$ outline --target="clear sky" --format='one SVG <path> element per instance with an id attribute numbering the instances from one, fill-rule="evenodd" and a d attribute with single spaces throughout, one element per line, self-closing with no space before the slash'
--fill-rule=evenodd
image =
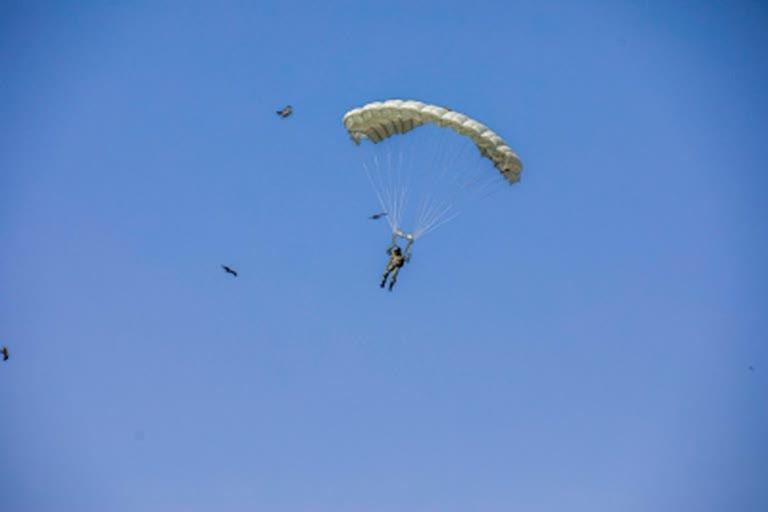
<path id="1" fill-rule="evenodd" d="M 768 133 L 768 10 L 763 2 L 618 1 L 614 2 L 146 2 L 3 2 L 0 8 L 0 345 L 8 345 L 12 359 L 0 365 L 0 510 L 9 512 L 172 511 L 371 512 L 530 511 L 768 511 L 768 257 L 766 144 Z M 349 108 L 386 98 L 412 98 L 451 107 L 480 119 L 509 142 L 524 162 L 523 181 L 473 205 L 465 214 L 419 241 L 392 294 L 378 288 L 389 237 L 387 223 L 367 220 L 379 207 L 340 119 Z M 274 111 L 291 103 L 296 115 L 282 121 Z M 225 262 L 241 273 L 234 279 L 219 268 Z"/>

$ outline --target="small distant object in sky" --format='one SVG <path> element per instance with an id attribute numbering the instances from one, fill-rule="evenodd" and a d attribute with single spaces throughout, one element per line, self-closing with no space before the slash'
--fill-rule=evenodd
<path id="1" fill-rule="evenodd" d="M 387 215 L 387 212 L 382 212 L 373 215 L 369 217 L 369 219 L 374 220 L 376 220 Z"/>
<path id="2" fill-rule="evenodd" d="M 285 118 L 291 115 L 293 110 L 291 105 L 287 105 L 286 107 L 281 110 L 278 110 L 277 113 L 281 118 Z"/>
<path id="3" fill-rule="evenodd" d="M 3 347 L 0 351 L 3 355 L 3 361 L 5 361 L 9 359 L 9 352 L 7 347 Z"/>
<path id="4" fill-rule="evenodd" d="M 238 275 L 237 272 L 228 266 L 226 265 L 221 265 L 221 266 L 225 271 L 227 273 L 231 274 L 235 277 L 239 276 Z"/>
<path id="5" fill-rule="evenodd" d="M 754 371 L 754 367 L 751 365 L 747 368 L 751 371 Z"/>

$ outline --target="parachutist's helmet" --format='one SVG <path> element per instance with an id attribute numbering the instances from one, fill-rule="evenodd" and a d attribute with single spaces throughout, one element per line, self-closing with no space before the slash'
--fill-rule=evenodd
<path id="1" fill-rule="evenodd" d="M 400 247 L 395 247 L 394 252 L 395 254 L 400 255 L 401 255 L 401 251 Z"/>

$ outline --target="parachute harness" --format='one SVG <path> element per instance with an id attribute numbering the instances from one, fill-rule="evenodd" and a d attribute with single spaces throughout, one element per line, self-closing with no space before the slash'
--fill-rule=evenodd
<path id="1" fill-rule="evenodd" d="M 387 251 L 388 255 L 394 248 L 398 246 L 397 243 L 398 238 L 402 238 L 407 240 L 407 244 L 405 248 L 404 255 L 406 262 L 410 262 L 412 254 L 412 246 L 415 240 L 414 235 L 405 233 L 398 229 L 394 229 L 392 236 L 392 244 L 388 247 Z"/>

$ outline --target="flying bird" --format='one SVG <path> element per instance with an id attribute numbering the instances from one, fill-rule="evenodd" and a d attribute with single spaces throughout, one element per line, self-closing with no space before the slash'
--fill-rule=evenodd
<path id="1" fill-rule="evenodd" d="M 387 212 L 382 212 L 373 215 L 369 217 L 369 219 L 374 220 L 376 220 L 387 215 Z"/>
<path id="2" fill-rule="evenodd" d="M 291 115 L 292 113 L 292 107 L 291 105 L 287 105 L 286 107 L 281 110 L 278 110 L 277 113 L 281 118 L 285 118 Z"/>
<path id="3" fill-rule="evenodd" d="M 9 359 L 9 352 L 7 347 L 3 347 L 0 351 L 3 355 L 3 361 L 5 361 Z"/>
<path id="4" fill-rule="evenodd" d="M 237 272 L 228 266 L 226 265 L 221 265 L 225 272 L 231 274 L 235 277 L 239 276 L 238 275 Z"/>

